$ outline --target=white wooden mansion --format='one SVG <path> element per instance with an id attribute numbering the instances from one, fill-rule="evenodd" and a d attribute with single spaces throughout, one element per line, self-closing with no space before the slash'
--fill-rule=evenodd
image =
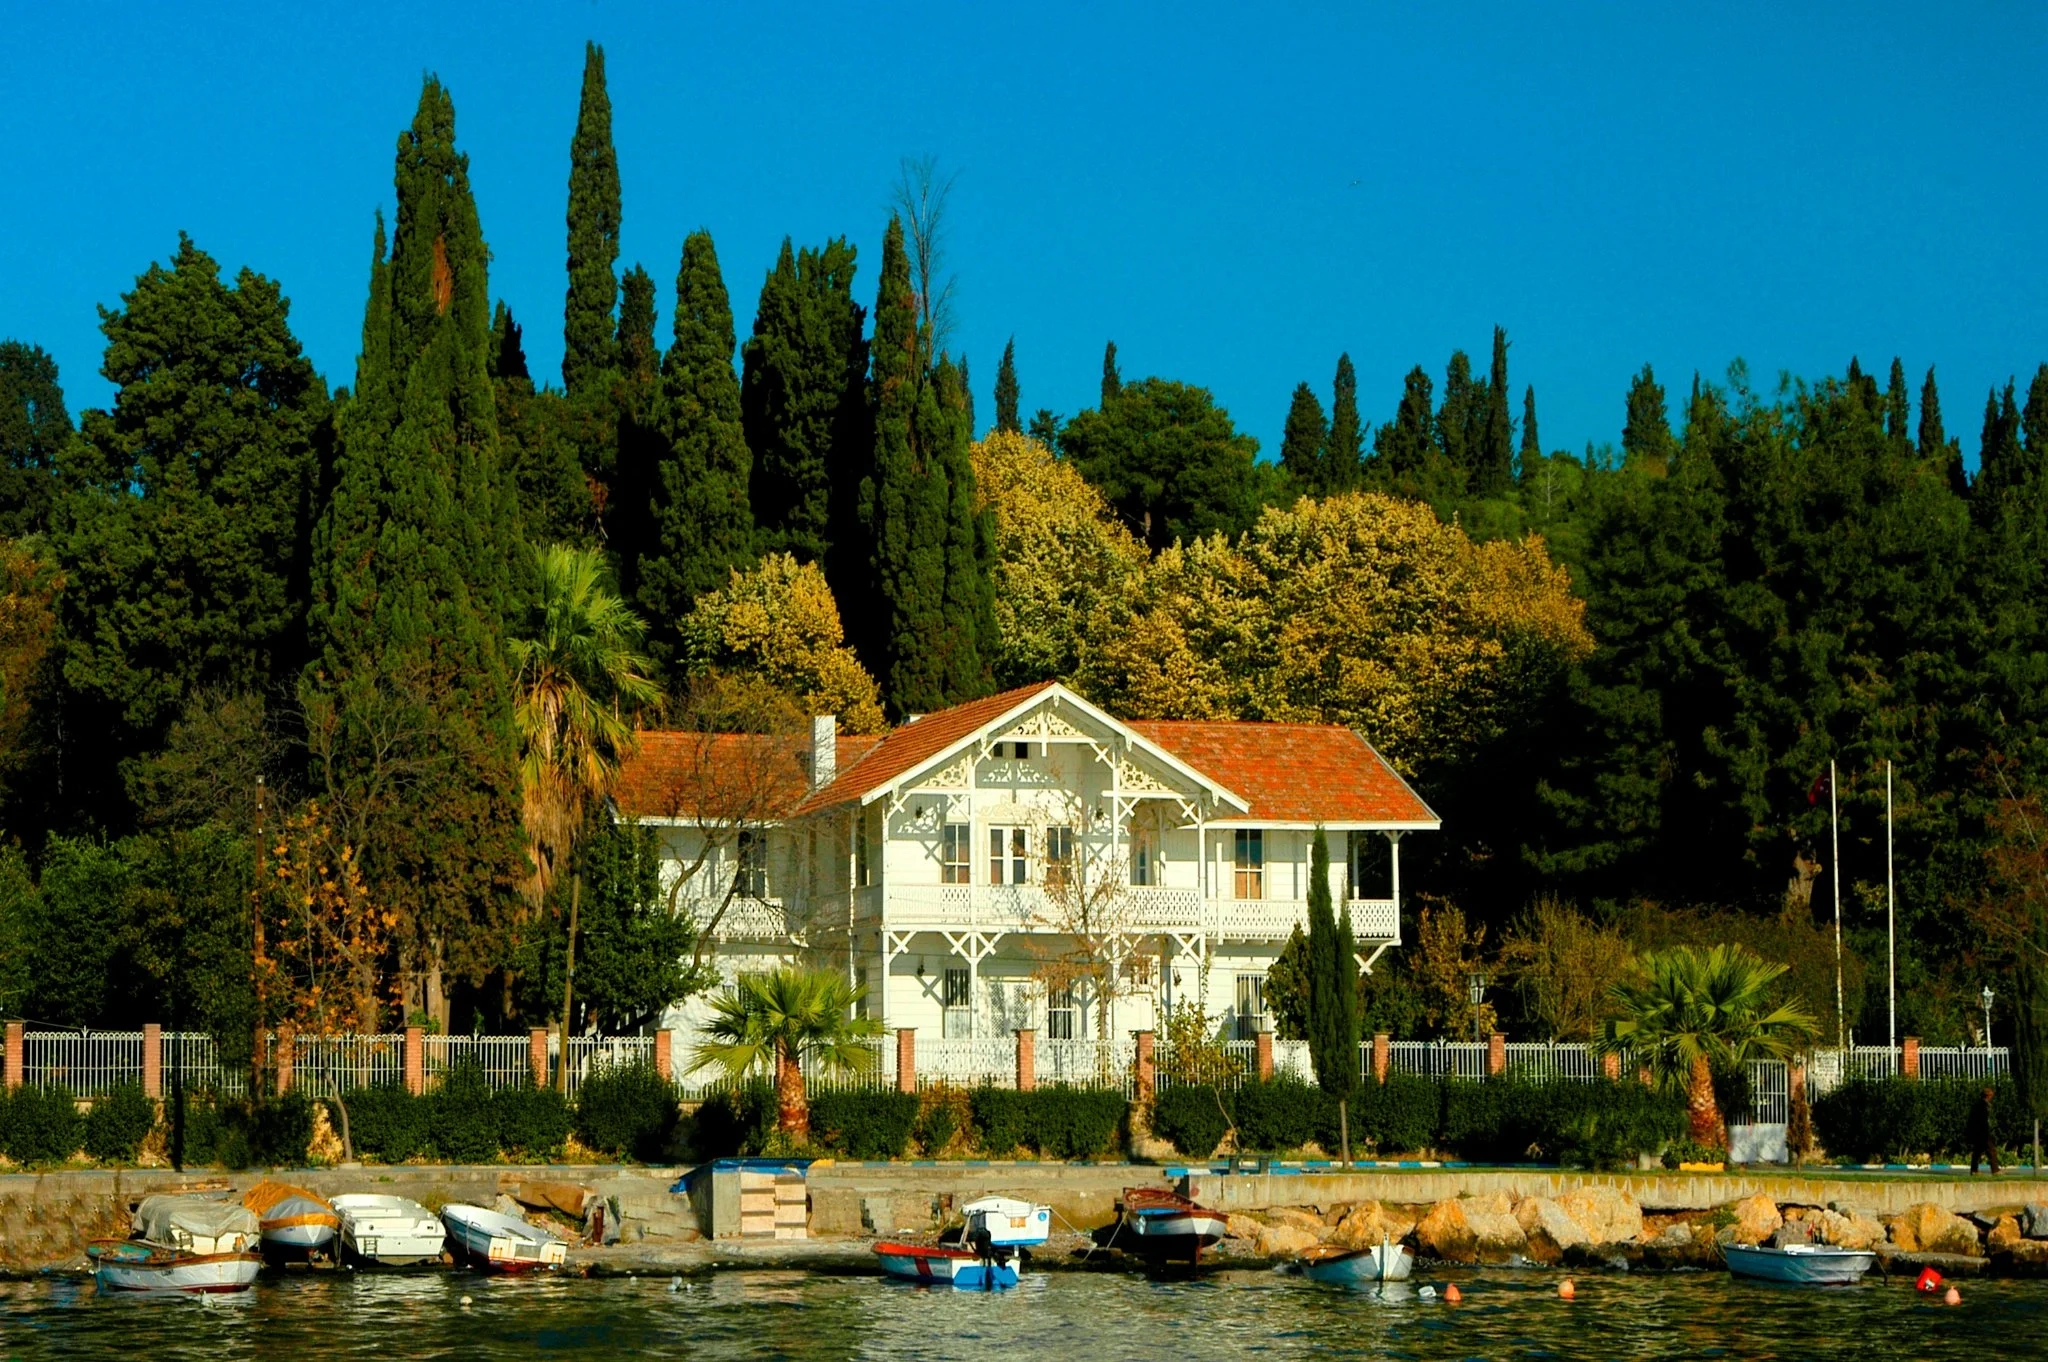
<path id="1" fill-rule="evenodd" d="M 1261 1026 L 1265 976 L 1295 925 L 1305 925 L 1313 831 L 1329 837 L 1333 899 L 1348 902 L 1365 967 L 1401 940 L 1399 850 L 1404 834 L 1438 829 L 1439 819 L 1363 738 L 1337 725 L 1118 720 L 1058 683 L 1042 683 L 919 717 L 878 738 L 838 735 L 832 717 L 815 719 L 811 739 L 648 732 L 620 781 L 619 813 L 662 829 L 665 877 L 676 902 L 711 930 L 721 978 L 795 961 L 842 970 L 868 990 L 864 1006 L 890 1029 L 917 1028 L 920 1051 L 932 1040 L 1010 1042 L 1013 1031 L 1029 1027 L 1049 1041 L 1118 1038 L 1153 1027 L 1164 1005 L 1196 1001 L 1237 1038 Z M 707 1006 L 700 996 L 663 1017 L 686 1054 Z"/>

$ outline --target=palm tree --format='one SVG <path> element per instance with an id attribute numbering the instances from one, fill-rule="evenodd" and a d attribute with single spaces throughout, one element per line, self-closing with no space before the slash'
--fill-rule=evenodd
<path id="1" fill-rule="evenodd" d="M 1725 1148 L 1725 1131 L 1711 1079 L 1714 1066 L 1788 1057 L 1814 1040 L 1817 1020 L 1793 1003 L 1770 1004 L 1770 988 L 1789 966 L 1767 962 L 1744 946 L 1722 944 L 1706 949 L 1681 945 L 1641 957 L 1636 976 L 1616 982 L 1609 990 L 1610 1017 L 1597 1034 L 1594 1047 L 1603 1053 L 1625 1053 L 1649 1069 L 1657 1082 L 1686 1091 L 1691 1139 L 1703 1145 Z"/>
<path id="2" fill-rule="evenodd" d="M 651 663 L 637 651 L 644 631 L 641 622 L 605 584 L 603 557 L 595 550 L 556 544 L 537 550 L 537 587 L 522 626 L 508 642 L 516 668 L 515 717 L 521 740 L 522 815 L 528 838 L 531 873 L 521 888 L 536 912 L 542 907 L 560 869 L 566 865 L 590 812 L 605 801 L 633 744 L 634 730 L 627 708 L 659 699 L 660 689 L 647 675 Z M 562 1025 L 564 1041 L 563 1080 L 567 1077 L 566 1041 L 573 998 L 573 966 L 580 883 L 572 882 Z"/>
<path id="3" fill-rule="evenodd" d="M 784 967 L 768 973 L 746 974 L 712 1000 L 712 1016 L 706 1030 L 711 1039 L 697 1048 L 692 1071 L 716 1064 L 736 1080 L 772 1060 L 775 1071 L 779 1131 L 800 1142 L 809 1139 L 809 1116 L 802 1062 L 813 1057 L 829 1069 L 861 1073 L 877 1064 L 877 1051 L 865 1042 L 884 1033 L 879 1020 L 853 1015 L 853 1009 L 866 992 L 832 971 Z"/>

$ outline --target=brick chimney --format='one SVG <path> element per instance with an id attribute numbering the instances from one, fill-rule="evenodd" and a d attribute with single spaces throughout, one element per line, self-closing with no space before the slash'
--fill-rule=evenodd
<path id="1" fill-rule="evenodd" d="M 836 742 L 837 736 L 836 715 L 821 715 L 812 717 L 810 760 L 810 785 L 813 790 L 821 789 L 832 783 L 836 776 Z"/>

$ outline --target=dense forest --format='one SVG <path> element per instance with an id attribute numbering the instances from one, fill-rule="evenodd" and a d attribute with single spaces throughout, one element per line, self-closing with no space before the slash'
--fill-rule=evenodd
<path id="1" fill-rule="evenodd" d="M 396 151 L 394 216 L 376 219 L 354 382 L 330 389 L 293 337 L 284 285 L 246 268 L 232 278 L 186 237 L 101 315 L 112 408 L 70 415 L 54 362 L 29 339 L 0 342 L 0 1010 L 62 1025 L 165 1020 L 232 1033 L 339 990 L 365 1026 L 412 1014 L 468 1030 L 549 1018 L 559 1007 L 563 883 L 540 875 L 521 778 L 516 646 L 541 628 L 546 545 L 599 554 L 606 591 L 630 609 L 660 695 L 638 707 L 643 724 L 757 726 L 827 708 L 856 730 L 1051 675 L 1129 716 L 1311 719 L 1355 725 L 1409 776 L 1446 822 L 1403 866 L 1429 920 L 1368 986 L 1371 1021 L 1413 1035 L 1456 1028 L 1464 972 L 1686 938 L 1745 939 L 1788 961 L 1833 1031 L 1831 907 L 1838 888 L 1852 957 L 1847 1026 L 1883 1035 L 1888 781 L 1892 790 L 1901 1030 L 1956 1041 L 1971 1033 L 1981 987 L 2026 988 L 2042 902 L 2040 798 L 2048 765 L 2048 364 L 1988 395 L 1971 475 L 1930 366 L 1756 385 L 1740 363 L 1670 394 L 1647 366 L 1617 398 L 1619 446 L 1546 451 L 1533 387 L 1515 394 L 1503 329 L 1486 357 L 1366 379 L 1386 419 L 1368 422 L 1350 358 L 1337 356 L 1328 396 L 1300 384 L 1273 459 L 1196 383 L 1125 375 L 1110 343 L 1095 408 L 1025 415 L 1026 366 L 1005 349 L 982 426 L 966 357 L 949 352 L 944 179 L 930 162 L 906 162 L 869 293 L 848 240 L 782 245 L 743 336 L 710 233 L 681 241 L 672 295 L 619 255 L 622 194 L 600 49 L 590 48 L 570 153 L 561 383 L 529 372 L 519 319 L 489 289 L 487 248 L 448 91 L 430 77 Z M 688 983 L 691 927 L 659 919 L 649 844 L 594 811 L 573 855 L 584 893 L 577 973 L 589 1024 L 633 1025 Z M 250 935 L 252 900 L 289 936 L 292 896 L 331 898 L 336 929 L 320 948 Z M 1512 1026 L 1544 1034 L 1570 1024 L 1536 988 L 1497 1000 Z M 356 981 L 265 989 L 289 948 Z M 1830 864 L 1829 804 L 1840 801 L 1841 865 Z"/>

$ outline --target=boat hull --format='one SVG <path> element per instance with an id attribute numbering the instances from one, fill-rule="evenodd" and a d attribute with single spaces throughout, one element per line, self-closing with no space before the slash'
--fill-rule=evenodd
<path id="1" fill-rule="evenodd" d="M 1303 1275 L 1317 1282 L 1344 1285 L 1375 1284 L 1382 1281 L 1403 1281 L 1408 1279 L 1414 1267 L 1414 1254 L 1401 1245 L 1390 1245 L 1383 1257 L 1381 1247 L 1304 1257 L 1298 1263 Z"/>
<path id="2" fill-rule="evenodd" d="M 341 1220 L 340 1255 L 352 1265 L 400 1268 L 439 1262 L 446 1244 L 446 1231 L 440 1219 L 418 1203 L 406 1198 L 381 1194 L 348 1194 L 333 1200 Z"/>
<path id="3" fill-rule="evenodd" d="M 450 1206 L 442 1212 L 448 1246 L 458 1258 L 490 1271 L 506 1273 L 524 1273 L 555 1268 L 565 1263 L 567 1245 L 563 1240 L 528 1223 L 476 1207 Z"/>
<path id="4" fill-rule="evenodd" d="M 333 1244 L 336 1238 L 335 1225 L 323 1223 L 276 1225 L 265 1223 L 260 1234 L 265 1245 L 286 1249 L 308 1251 L 325 1248 Z"/>
<path id="5" fill-rule="evenodd" d="M 932 1246 L 880 1243 L 874 1247 L 885 1275 L 924 1285 L 947 1285 L 963 1289 L 986 1290 L 1014 1287 L 1021 1278 L 1016 1260 L 998 1262 L 985 1260 L 968 1250 Z"/>
<path id="6" fill-rule="evenodd" d="M 156 1246 L 121 1244 L 104 1248 L 96 1244 L 89 1252 L 93 1259 L 95 1283 L 101 1292 L 144 1294 L 228 1294 L 244 1292 L 252 1287 L 263 1263 L 260 1255 L 249 1253 L 190 1254 Z"/>
<path id="7" fill-rule="evenodd" d="M 1125 1222 L 1125 1243 L 1148 1255 L 1170 1258 L 1195 1259 L 1201 1250 L 1219 1242 L 1227 1234 L 1227 1222 L 1224 1217 L 1205 1210 L 1174 1211 L 1143 1211 L 1127 1214 Z"/>
<path id="8" fill-rule="evenodd" d="M 1777 1249 L 1729 1244 L 1722 1248 L 1724 1260 L 1733 1275 L 1754 1280 L 1807 1285 L 1850 1285 L 1860 1280 L 1876 1262 L 1876 1254 L 1867 1251 L 1799 1246 Z"/>

